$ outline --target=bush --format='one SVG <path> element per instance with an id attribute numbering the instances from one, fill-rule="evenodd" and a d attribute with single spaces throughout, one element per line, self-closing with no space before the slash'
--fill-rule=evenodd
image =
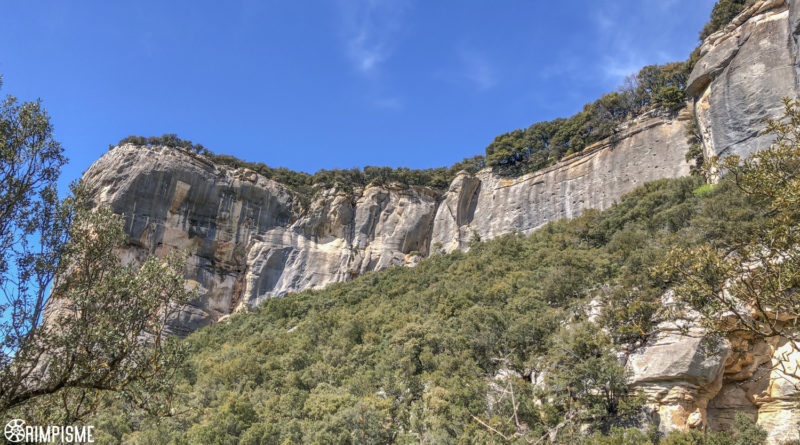
<path id="1" fill-rule="evenodd" d="M 164 134 L 160 137 L 152 136 L 154 137 L 131 136 L 124 138 L 117 143 L 117 146 L 127 144 L 131 144 L 139 146 L 164 146 L 172 148 L 179 148 L 200 154 L 204 154 L 208 153 L 207 149 L 201 144 L 194 144 L 190 141 L 181 139 L 175 134 Z M 113 146 L 109 146 L 109 150 L 115 147 Z"/>
<path id="2" fill-rule="evenodd" d="M 700 40 L 704 40 L 708 36 L 721 29 L 729 23 L 735 17 L 747 7 L 753 4 L 756 0 L 719 0 L 712 9 L 710 20 L 701 31 L 699 36 Z"/>
<path id="3" fill-rule="evenodd" d="M 525 129 L 520 129 L 497 136 L 486 149 L 486 162 L 491 166 L 499 167 L 507 173 L 517 175 L 541 169 L 554 164 L 565 156 L 582 151 L 586 146 L 614 135 L 619 125 L 624 121 L 651 109 L 658 109 L 672 114 L 684 107 L 686 82 L 692 65 L 686 62 L 678 62 L 670 64 L 646 66 L 636 75 L 629 78 L 626 85 L 615 92 L 604 95 L 593 103 L 585 105 L 583 111 L 568 118 L 536 123 Z"/>

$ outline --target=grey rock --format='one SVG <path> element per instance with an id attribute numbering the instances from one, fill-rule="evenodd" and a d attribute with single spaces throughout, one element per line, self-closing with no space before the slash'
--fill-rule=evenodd
<path id="1" fill-rule="evenodd" d="M 476 235 L 483 240 L 516 231 L 528 234 L 549 222 L 578 216 L 586 209 L 606 209 L 619 200 L 622 195 L 647 182 L 658 179 L 683 176 L 689 173 L 689 167 L 684 158 L 688 147 L 685 134 L 686 115 L 676 120 L 655 116 L 646 116 L 631 123 L 614 138 L 594 145 L 578 154 L 563 160 L 554 166 L 516 178 L 505 178 L 487 169 L 477 173 L 477 184 L 460 174 L 454 181 L 437 213 L 433 228 L 432 242 L 441 244 L 444 252 L 466 248 L 470 239 Z"/>
<path id="2" fill-rule="evenodd" d="M 742 13 L 724 31 L 710 36 L 703 44 L 700 58 L 688 80 L 688 91 L 696 97 L 694 106 L 697 120 L 703 139 L 706 154 L 722 156 L 733 154 L 745 156 L 769 146 L 775 140 L 769 135 L 761 135 L 766 118 L 779 118 L 783 115 L 782 97 L 797 97 L 797 48 L 796 39 L 797 7 L 794 1 L 788 3 L 783 0 L 761 0 Z"/>
<path id="3" fill-rule="evenodd" d="M 130 243 L 123 255 L 138 262 L 150 255 L 163 255 L 172 250 L 188 251 L 186 278 L 201 296 L 182 311 L 173 324 L 174 333 L 184 334 L 216 322 L 231 313 L 256 306 L 266 299 L 346 280 L 365 273 L 393 266 L 412 266 L 434 249 L 444 252 L 467 248 L 473 235 L 485 240 L 514 231 L 530 232 L 550 221 L 577 216 L 587 208 L 607 208 L 635 187 L 651 180 L 686 175 L 689 167 L 683 159 L 687 147 L 684 132 L 685 120 L 651 116 L 629 123 L 614 140 L 602 142 L 547 169 L 518 178 L 504 178 L 487 168 L 474 176 L 461 172 L 444 193 L 425 188 L 399 185 L 371 186 L 350 192 L 333 189 L 318 191 L 307 208 L 302 208 L 294 192 L 247 169 L 229 170 L 192 153 L 161 147 L 118 146 L 102 157 L 83 176 L 98 202 L 123 216 Z"/>
<path id="4" fill-rule="evenodd" d="M 674 381 L 678 380 L 695 386 L 706 386 L 712 383 L 720 376 L 726 359 L 730 351 L 730 347 L 725 342 L 712 340 L 701 333 L 693 333 L 685 335 L 678 333 L 669 333 L 655 338 L 646 346 L 630 355 L 628 359 L 628 366 L 632 374 L 630 384 L 637 385 L 653 382 Z"/>

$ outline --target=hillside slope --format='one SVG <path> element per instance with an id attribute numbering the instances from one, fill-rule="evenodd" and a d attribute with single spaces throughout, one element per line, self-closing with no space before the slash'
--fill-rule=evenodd
<path id="1" fill-rule="evenodd" d="M 549 224 L 530 235 L 512 234 L 473 244 L 467 253 L 435 254 L 412 268 L 394 267 L 342 283 L 265 302 L 251 313 L 235 315 L 226 323 L 194 333 L 187 340 L 193 351 L 190 366 L 180 385 L 188 397 L 180 406 L 184 415 L 155 425 L 106 409 L 98 428 L 134 443 L 489 443 L 499 438 L 486 427 L 536 440 L 546 431 L 554 431 L 561 443 L 573 443 L 586 429 L 608 433 L 613 426 L 656 423 L 663 432 L 708 425 L 711 430 L 732 430 L 728 412 L 705 409 L 731 402 L 730 392 L 720 391 L 724 380 L 733 376 L 732 387 L 757 391 L 772 380 L 762 378 L 771 365 L 760 356 L 732 356 L 731 344 L 692 328 L 693 336 L 684 337 L 664 309 L 665 281 L 650 272 L 663 262 L 669 248 L 709 240 L 722 246 L 762 224 L 765 212 L 725 181 L 709 193 L 697 177 L 657 181 L 641 187 L 604 212 L 588 211 L 576 219 Z M 798 412 L 768 403 L 751 406 L 750 417 L 768 428 L 774 440 L 797 438 L 790 419 Z M 558 429 L 565 416 L 573 420 L 569 428 Z M 511 390 L 517 410 L 509 401 Z"/>

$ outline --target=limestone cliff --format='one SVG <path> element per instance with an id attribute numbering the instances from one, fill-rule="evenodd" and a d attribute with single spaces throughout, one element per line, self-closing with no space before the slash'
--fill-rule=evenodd
<path id="1" fill-rule="evenodd" d="M 729 25 L 705 39 L 700 49 L 701 56 L 688 80 L 688 92 L 696 97 L 693 105 L 699 129 L 702 134 L 706 156 L 736 154 L 743 156 L 769 146 L 771 139 L 761 133 L 764 118 L 778 118 L 783 115 L 782 98 L 798 96 L 798 37 L 800 33 L 800 5 L 797 1 L 775 0 L 760 0 L 737 16 Z"/>
<path id="2" fill-rule="evenodd" d="M 687 148 L 685 126 L 690 116 L 684 113 L 673 119 L 656 116 L 645 116 L 628 123 L 614 138 L 597 143 L 551 167 L 516 178 L 503 178 L 487 168 L 472 178 L 462 174 L 454 180 L 438 209 L 431 236 L 432 244 L 447 252 L 465 248 L 474 234 L 485 240 L 514 231 L 529 233 L 550 221 L 575 217 L 588 208 L 607 209 L 623 195 L 648 181 L 683 176 L 689 173 L 689 167 L 684 158 Z"/>
<path id="3" fill-rule="evenodd" d="M 228 314 L 292 292 L 320 287 L 391 266 L 411 266 L 430 253 L 466 249 L 472 238 L 487 239 L 515 231 L 530 232 L 553 220 L 577 216 L 587 208 L 607 209 L 624 194 L 647 181 L 688 175 L 686 125 L 691 120 L 697 122 L 706 155 L 747 154 L 770 145 L 770 138 L 760 135 L 764 118 L 781 116 L 781 97 L 798 95 L 799 71 L 800 0 L 760 0 L 702 43 L 701 56 L 688 81 L 692 102 L 678 117 L 646 115 L 628 123 L 611 139 L 600 142 L 548 168 L 516 178 L 509 178 L 487 169 L 472 175 L 460 173 L 445 191 L 397 185 L 372 186 L 350 192 L 334 189 L 318 190 L 309 205 L 301 205 L 299 197 L 284 186 L 248 170 L 229 170 L 192 153 L 161 147 L 117 146 L 88 169 L 84 177 L 98 201 L 123 216 L 131 244 L 124 254 L 135 260 L 177 249 L 188 251 L 187 279 L 199 290 L 200 298 L 184 309 L 172 328 L 181 335 L 224 319 Z M 666 318 L 659 332 L 643 347 L 623 354 L 632 375 L 630 383 L 647 395 L 661 429 L 726 428 L 736 411 L 747 412 L 770 431 L 771 444 L 797 437 L 798 412 L 790 407 L 796 383 L 781 373 L 780 364 L 797 362 L 784 341 L 760 342 L 749 338 L 713 339 L 696 326 L 688 326 L 688 334 Z"/>
<path id="4" fill-rule="evenodd" d="M 485 239 L 516 231 L 529 232 L 552 220 L 577 216 L 586 208 L 606 209 L 627 192 L 650 180 L 687 175 L 685 126 L 687 114 L 675 119 L 649 115 L 632 122 L 613 140 L 604 141 L 545 170 L 514 178 L 505 178 L 487 169 L 474 176 L 459 173 L 446 192 L 400 185 L 372 186 L 349 193 L 334 189 L 318 191 L 306 209 L 290 189 L 246 169 L 232 171 L 216 165 L 201 156 L 174 149 L 126 145 L 112 149 L 85 172 L 84 179 L 90 186 L 97 201 L 123 216 L 131 244 L 125 255 L 138 259 L 176 249 L 189 252 L 187 277 L 202 297 L 184 310 L 173 328 L 181 334 L 215 322 L 238 309 L 258 305 L 263 299 L 321 286 L 392 266 L 412 265 L 433 250 L 465 249 L 473 235 Z"/>

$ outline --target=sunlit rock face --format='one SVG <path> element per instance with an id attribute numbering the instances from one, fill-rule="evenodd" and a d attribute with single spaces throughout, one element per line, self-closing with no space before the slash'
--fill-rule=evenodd
<path id="1" fill-rule="evenodd" d="M 151 254 L 162 255 L 172 250 L 188 251 L 186 278 L 199 292 L 200 298 L 185 309 L 174 325 L 175 332 L 183 334 L 212 323 L 240 308 L 252 307 L 265 299 L 345 280 L 352 276 L 394 265 L 403 265 L 427 253 L 432 224 L 440 197 L 439 193 L 420 187 L 371 187 L 348 194 L 333 189 L 320 192 L 306 209 L 300 206 L 295 195 L 284 186 L 247 170 L 234 171 L 214 165 L 202 157 L 174 149 L 126 146 L 111 149 L 83 175 L 98 203 L 107 206 L 123 217 L 129 241 L 125 256 L 140 260 Z"/>
<path id="2" fill-rule="evenodd" d="M 691 430 L 730 431 L 735 425 L 735 416 L 742 412 L 768 432 L 768 444 L 779 444 L 800 438 L 797 426 L 800 421 L 800 412 L 797 408 L 797 398 L 800 387 L 798 368 L 800 353 L 784 338 L 757 339 L 743 331 L 727 339 L 710 334 L 694 320 L 684 324 L 666 321 L 658 325 L 656 334 L 644 345 L 623 356 L 629 373 L 629 385 L 645 397 L 650 408 L 651 418 L 662 433 Z"/>
<path id="3" fill-rule="evenodd" d="M 176 318 L 173 329 L 181 335 L 217 321 L 232 312 L 254 306 L 266 299 L 337 282 L 392 266 L 412 266 L 433 251 L 447 252 L 466 248 L 474 236 L 484 240 L 515 231 L 528 233 L 548 222 L 578 215 L 587 208 L 607 209 L 624 194 L 651 180 L 687 175 L 690 166 L 683 160 L 687 147 L 684 131 L 688 115 L 678 117 L 646 116 L 628 123 L 614 140 L 603 141 L 547 169 L 517 178 L 505 178 L 487 168 L 475 175 L 459 174 L 446 191 L 400 185 L 372 186 L 348 192 L 332 189 L 318 191 L 307 206 L 288 188 L 246 169 L 233 170 L 215 165 L 202 156 L 176 149 L 127 145 L 111 149 L 83 175 L 97 202 L 122 215 L 130 244 L 123 255 L 136 260 L 177 250 L 188 252 L 186 277 L 201 295 Z"/>
<path id="4" fill-rule="evenodd" d="M 592 145 L 580 153 L 567 158 L 551 167 L 516 178 L 503 177 L 486 168 L 473 177 L 461 174 L 454 180 L 437 211 L 431 238 L 434 248 L 446 252 L 466 248 L 473 236 L 484 240 L 515 231 L 529 233 L 549 222 L 579 216 L 586 208 L 607 209 L 622 196 L 648 181 L 687 175 L 690 167 L 685 160 L 685 154 L 688 149 L 685 127 L 690 115 L 682 112 L 676 119 L 648 115 L 627 123 L 615 138 Z"/>
<path id="5" fill-rule="evenodd" d="M 688 91 L 697 97 L 694 106 L 698 125 L 704 140 L 706 155 L 721 155 L 736 154 L 744 156 L 765 148 L 772 142 L 772 137 L 759 134 L 764 128 L 764 118 L 780 118 L 783 114 L 782 97 L 796 98 L 798 92 L 797 61 L 798 51 L 797 40 L 800 22 L 800 6 L 796 1 L 776 0 L 760 0 L 739 15 L 725 28 L 709 36 L 701 46 L 701 57 L 690 76 Z"/>
<path id="6" fill-rule="evenodd" d="M 654 408 L 655 418 L 662 432 L 694 428 L 702 429 L 707 425 L 708 419 L 707 409 L 709 400 L 717 394 L 722 384 L 722 371 L 730 349 L 726 342 L 707 335 L 702 329 L 695 329 L 685 332 L 678 332 L 667 329 L 651 340 L 648 345 L 630 355 L 628 359 L 628 367 L 631 372 L 630 384 L 641 393 L 645 394 Z"/>

